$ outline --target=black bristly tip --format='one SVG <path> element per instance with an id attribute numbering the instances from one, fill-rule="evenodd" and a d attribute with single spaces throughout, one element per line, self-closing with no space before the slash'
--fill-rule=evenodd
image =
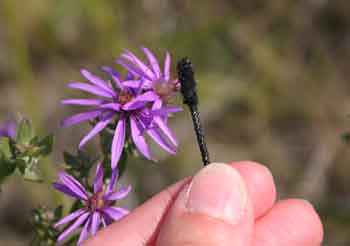
<path id="1" fill-rule="evenodd" d="M 196 82 L 194 78 L 194 73 L 192 64 L 189 58 L 183 58 L 177 63 L 178 78 L 181 85 L 181 92 L 183 96 L 183 100 L 184 104 L 187 104 L 190 110 L 199 147 L 202 158 L 203 164 L 206 165 L 210 163 L 210 160 L 208 151 L 205 140 L 204 132 L 203 128 L 201 124 L 200 117 L 198 109 L 198 99 L 196 87 Z"/>
<path id="2" fill-rule="evenodd" d="M 178 74 L 178 78 L 181 85 L 181 92 L 183 96 L 183 99 L 184 103 L 190 106 L 199 104 L 198 103 L 198 97 L 196 91 L 196 82 L 194 78 L 194 75 L 193 66 L 189 58 L 183 58 L 178 62 L 177 66 Z"/>

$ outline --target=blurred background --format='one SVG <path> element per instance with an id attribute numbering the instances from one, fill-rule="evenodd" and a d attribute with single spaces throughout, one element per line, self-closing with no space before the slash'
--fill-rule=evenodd
<path id="1" fill-rule="evenodd" d="M 79 94 L 66 88 L 65 82 L 82 80 L 79 70 L 82 66 L 98 74 L 100 65 L 114 65 L 113 58 L 117 56 L 126 48 L 141 54 L 138 49 L 142 44 L 151 48 L 162 61 L 166 50 L 170 50 L 174 61 L 184 56 L 191 57 L 195 65 L 199 86 L 201 103 L 200 107 L 212 160 L 226 162 L 237 160 L 253 160 L 264 164 L 269 167 L 274 175 L 280 198 L 299 197 L 311 200 L 320 214 L 325 226 L 325 245 L 350 245 L 350 144 L 342 140 L 341 135 L 350 129 L 350 3 L 345 0 L 287 0 L 281 1 L 211 0 L 141 0 L 137 1 L 121 0 L 0 0 L 0 122 L 9 119 L 17 119 L 24 116 L 31 118 L 38 132 L 42 134 L 52 132 L 56 134 L 55 154 L 41 164 L 44 171 L 46 186 L 26 182 L 17 177 L 8 179 L 0 195 L 0 245 L 27 245 L 32 235 L 30 224 L 25 220 L 32 208 L 40 204 L 55 206 L 59 193 L 52 194 L 48 187 L 53 180 L 57 169 L 63 160 L 60 152 L 67 150 L 74 152 L 81 138 L 88 131 L 88 125 L 59 129 L 59 121 L 76 111 L 74 107 L 62 107 L 58 100 Z M 189 114 L 186 110 L 170 120 L 180 140 L 179 150 L 177 156 L 170 156 L 155 147 L 154 151 L 159 163 L 153 163 L 137 158 L 133 160 L 122 182 L 134 184 L 134 194 L 120 204 L 132 209 L 168 185 L 197 171 L 202 165 L 193 133 Z M 98 156 L 96 139 L 85 148 L 93 155 Z M 171 70 L 175 77 L 175 62 Z M 182 104 L 179 97 L 176 102 Z"/>

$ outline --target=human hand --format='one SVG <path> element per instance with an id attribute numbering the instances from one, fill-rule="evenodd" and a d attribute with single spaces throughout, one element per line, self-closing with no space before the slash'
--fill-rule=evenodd
<path id="1" fill-rule="evenodd" d="M 270 171 L 262 165 L 246 161 L 233 163 L 229 165 L 223 164 L 210 164 L 197 173 L 194 177 L 183 180 L 169 187 L 146 202 L 121 220 L 100 231 L 97 235 L 86 242 L 83 246 L 114 246 L 118 245 L 127 246 L 164 246 L 187 245 L 195 246 L 199 245 L 212 246 L 243 246 L 247 245 L 260 246 L 312 246 L 321 244 L 323 236 L 323 229 L 320 219 L 309 202 L 299 199 L 289 199 L 276 202 L 276 188 Z"/>

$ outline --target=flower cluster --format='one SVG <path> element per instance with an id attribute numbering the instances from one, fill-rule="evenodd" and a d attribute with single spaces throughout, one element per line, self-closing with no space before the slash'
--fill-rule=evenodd
<path id="1" fill-rule="evenodd" d="M 69 82 L 68 87 L 92 94 L 95 98 L 73 98 L 62 100 L 62 104 L 89 107 L 89 109 L 74 115 L 62 121 L 61 126 L 65 127 L 88 121 L 93 124 L 92 130 L 80 141 L 79 150 L 91 139 L 97 135 L 103 138 L 102 131 L 106 130 L 111 134 L 111 142 L 108 146 L 108 155 L 110 154 L 110 166 L 108 170 L 112 177 L 105 177 L 103 164 L 98 164 L 92 188 L 88 188 L 88 177 L 78 176 L 68 168 L 64 171 L 60 172 L 58 176 L 59 182 L 54 183 L 53 187 L 66 195 L 76 199 L 75 203 L 79 209 L 73 209 L 71 213 L 52 226 L 58 228 L 69 223 L 58 237 L 56 241 L 61 242 L 80 227 L 82 227 L 78 241 L 78 245 L 90 235 L 95 235 L 101 225 L 105 227 L 114 221 L 119 220 L 129 212 L 125 209 L 115 206 L 116 201 L 126 196 L 131 191 L 131 186 L 126 186 L 116 190 L 115 185 L 119 175 L 118 166 L 127 142 L 131 142 L 141 155 L 148 159 L 154 160 L 146 140 L 146 136 L 152 139 L 162 148 L 171 154 L 175 154 L 178 144 L 177 139 L 168 124 L 168 119 L 171 114 L 181 111 L 180 107 L 171 105 L 170 101 L 179 89 L 179 84 L 177 80 L 172 80 L 170 74 L 170 67 L 171 61 L 170 54 L 166 53 L 164 66 L 162 70 L 157 60 L 150 50 L 146 48 L 141 48 L 148 61 L 146 62 L 138 58 L 131 51 L 126 51 L 115 61 L 126 71 L 124 76 L 111 67 L 102 66 L 102 71 L 108 76 L 107 80 L 97 76 L 84 69 L 80 72 L 88 82 Z M 68 165 L 81 162 L 81 158 L 66 154 L 65 158 Z M 85 182 L 80 182 L 83 177 Z"/>
<path id="2" fill-rule="evenodd" d="M 90 234 L 95 235 L 101 223 L 105 227 L 110 224 L 114 220 L 118 220 L 127 214 L 128 214 L 128 211 L 122 208 L 113 206 L 114 201 L 118 200 L 126 196 L 131 191 L 131 186 L 126 186 L 116 190 L 115 187 L 118 177 L 118 171 L 113 172 L 111 179 L 108 185 L 104 187 L 104 172 L 101 164 L 98 164 L 93 185 L 93 191 L 90 196 L 82 184 L 73 177 L 65 172 L 61 172 L 58 176 L 60 183 L 53 183 L 54 188 L 73 198 L 83 201 L 85 207 L 75 211 L 67 216 L 63 218 L 54 225 L 56 227 L 75 221 L 61 233 L 57 240 L 59 242 L 66 238 L 69 234 L 73 233 L 76 229 L 82 225 L 84 225 L 79 238 L 78 245 Z"/>
<path id="3" fill-rule="evenodd" d="M 147 48 L 142 48 L 148 60 L 149 65 L 142 61 L 129 51 L 126 51 L 116 62 L 125 68 L 127 72 L 125 77 L 121 76 L 117 71 L 109 67 L 102 67 L 102 70 L 110 76 L 113 82 L 106 81 L 84 69 L 81 70 L 82 75 L 88 80 L 88 83 L 74 82 L 67 84 L 71 88 L 81 90 L 90 93 L 97 97 L 93 99 L 66 99 L 61 102 L 65 104 L 94 107 L 93 109 L 74 115 L 62 122 L 64 127 L 95 119 L 97 122 L 93 128 L 81 141 L 79 147 L 82 148 L 88 141 L 99 133 L 110 124 L 115 125 L 114 134 L 111 150 L 111 163 L 112 169 L 116 168 L 122 153 L 127 134 L 130 132 L 132 141 L 140 153 L 148 159 L 153 159 L 148 145 L 145 139 L 145 135 L 147 135 L 166 151 L 172 154 L 176 153 L 177 141 L 175 136 L 167 124 L 167 120 L 170 114 L 181 111 L 181 108 L 168 105 L 169 99 L 173 97 L 179 86 L 177 80 L 171 80 L 170 75 L 170 56 L 167 52 L 164 65 L 164 70 L 162 71 L 156 58 Z"/>

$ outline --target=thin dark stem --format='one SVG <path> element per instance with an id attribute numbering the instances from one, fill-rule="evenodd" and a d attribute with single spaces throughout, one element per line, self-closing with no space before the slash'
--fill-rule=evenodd
<path id="1" fill-rule="evenodd" d="M 206 144 L 204 131 L 200 120 L 200 115 L 198 110 L 197 105 L 194 105 L 189 107 L 191 112 L 192 119 L 194 126 L 194 128 L 196 135 L 199 147 L 201 153 L 202 159 L 204 165 L 208 165 L 210 162 L 209 153 Z"/>

